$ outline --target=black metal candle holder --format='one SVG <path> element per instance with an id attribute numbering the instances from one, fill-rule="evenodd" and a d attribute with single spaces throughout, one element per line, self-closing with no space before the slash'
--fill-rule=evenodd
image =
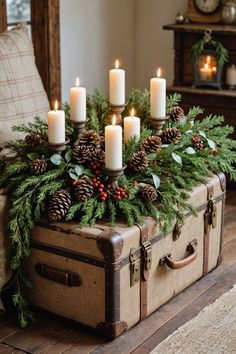
<path id="1" fill-rule="evenodd" d="M 61 154 L 62 152 L 66 150 L 66 146 L 70 143 L 70 139 L 68 138 L 66 138 L 66 141 L 62 143 L 54 143 L 56 144 L 48 142 L 48 147 L 50 151 L 56 153 Z"/>
<path id="2" fill-rule="evenodd" d="M 164 127 L 165 121 L 169 119 L 169 116 L 165 116 L 167 117 L 158 117 L 160 118 L 152 117 L 148 118 L 148 120 L 153 128 L 155 129 L 155 135 L 159 136 L 160 134 L 161 136 L 163 125 Z"/>
<path id="3" fill-rule="evenodd" d="M 104 166 L 103 165 L 102 170 L 104 174 L 104 175 L 108 176 L 109 179 L 111 184 L 111 186 L 114 190 L 118 185 L 118 181 L 119 177 L 123 175 L 125 170 L 127 166 L 127 165 L 124 164 L 121 169 L 110 169 Z"/>

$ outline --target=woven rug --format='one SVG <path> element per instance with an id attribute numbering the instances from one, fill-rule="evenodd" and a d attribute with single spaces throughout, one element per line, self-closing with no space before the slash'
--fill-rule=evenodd
<path id="1" fill-rule="evenodd" d="M 231 290 L 223 295 L 212 304 L 204 309 L 195 317 L 177 330 L 157 346 L 150 354 L 236 354 L 236 283 Z"/>

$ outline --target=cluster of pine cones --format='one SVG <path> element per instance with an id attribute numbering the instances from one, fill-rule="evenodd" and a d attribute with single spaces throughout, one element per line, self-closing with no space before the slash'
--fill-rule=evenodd
<path id="1" fill-rule="evenodd" d="M 104 146 L 104 138 L 102 137 L 97 133 L 93 130 L 87 130 L 89 131 L 84 130 L 82 133 L 78 142 L 78 145 L 74 148 L 73 153 L 73 157 L 75 161 L 79 164 L 82 164 L 86 162 L 90 162 L 95 161 L 100 163 L 104 162 L 105 157 Z"/>

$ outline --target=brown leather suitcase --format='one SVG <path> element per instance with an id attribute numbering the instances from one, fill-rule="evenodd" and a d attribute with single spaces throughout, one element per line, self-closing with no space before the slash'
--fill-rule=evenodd
<path id="1" fill-rule="evenodd" d="M 175 224 L 172 231 L 167 235 L 162 234 L 152 218 L 145 218 L 144 224 L 129 227 L 119 222 L 113 230 L 106 222 L 101 222 L 93 227 L 85 227 L 81 228 L 75 223 L 54 223 L 42 222 L 40 226 L 36 227 L 32 235 L 32 253 L 25 266 L 29 276 L 33 283 L 33 287 L 29 293 L 30 302 L 39 307 L 89 326 L 111 338 L 115 338 L 145 318 L 175 295 L 217 266 L 222 254 L 223 217 L 225 194 L 225 178 L 222 173 L 211 178 L 206 185 L 200 184 L 191 194 L 190 202 L 197 207 L 198 216 L 186 215 L 185 225 Z"/>

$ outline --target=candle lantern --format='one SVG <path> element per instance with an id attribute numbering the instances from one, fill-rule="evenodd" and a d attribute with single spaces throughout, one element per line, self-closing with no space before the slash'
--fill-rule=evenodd
<path id="1" fill-rule="evenodd" d="M 195 70 L 195 74 L 193 87 L 212 87 L 216 88 L 221 89 L 222 85 L 223 66 L 218 63 L 216 54 L 214 50 L 209 49 L 204 51 L 199 55 L 194 64 Z"/>

